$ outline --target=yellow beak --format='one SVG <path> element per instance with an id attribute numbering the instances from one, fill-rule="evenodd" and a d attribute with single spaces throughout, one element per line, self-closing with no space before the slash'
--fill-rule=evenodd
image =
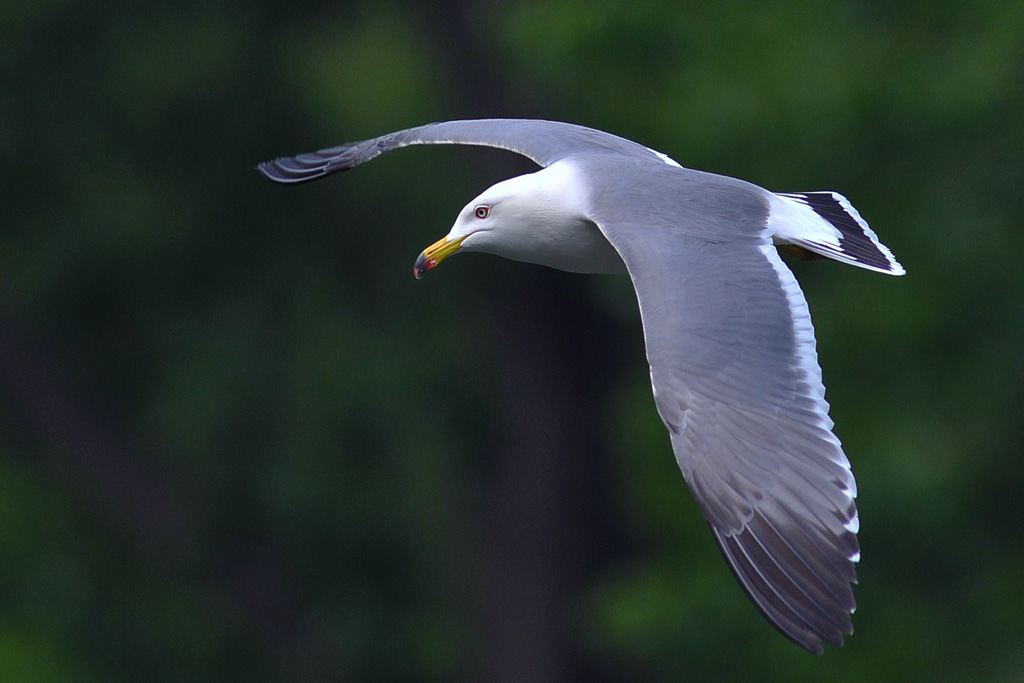
<path id="1" fill-rule="evenodd" d="M 434 268 L 442 261 L 459 250 L 461 244 L 466 236 L 450 241 L 445 237 L 426 248 L 417 258 L 414 265 L 414 275 L 417 279 L 421 278 L 424 273 Z"/>

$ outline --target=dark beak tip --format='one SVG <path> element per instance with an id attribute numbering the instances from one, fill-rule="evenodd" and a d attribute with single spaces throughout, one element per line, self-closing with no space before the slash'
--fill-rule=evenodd
<path id="1" fill-rule="evenodd" d="M 423 252 L 417 258 L 414 264 L 414 277 L 417 279 L 421 279 L 424 273 L 432 268 L 434 263 L 432 259 L 427 258 Z"/>

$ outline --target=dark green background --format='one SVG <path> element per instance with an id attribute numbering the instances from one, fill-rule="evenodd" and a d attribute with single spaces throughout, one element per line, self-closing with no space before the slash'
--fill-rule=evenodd
<path id="1" fill-rule="evenodd" d="M 1024 676 L 1024 449 L 1020 434 L 1024 405 L 1024 7 L 1020 0 L 728 3 L 551 1 L 509 2 L 85 2 L 18 0 L 0 10 L 0 671 L 11 681 L 557 680 L 1018 681 Z M 605 129 L 664 151 L 686 166 L 737 176 L 774 190 L 836 189 L 847 195 L 909 271 L 895 279 L 829 262 L 792 263 L 811 304 L 832 414 L 861 486 L 862 550 L 855 636 L 817 658 L 788 643 L 760 618 L 727 571 L 680 476 L 651 399 L 635 302 L 625 278 L 568 275 L 485 256 L 459 256 L 417 283 L 410 270 L 418 251 L 446 233 L 461 206 L 492 182 L 532 168 L 506 152 L 413 147 L 313 186 L 281 187 L 258 176 L 255 163 L 436 120 L 483 116 L 524 116 L 567 120 Z"/>

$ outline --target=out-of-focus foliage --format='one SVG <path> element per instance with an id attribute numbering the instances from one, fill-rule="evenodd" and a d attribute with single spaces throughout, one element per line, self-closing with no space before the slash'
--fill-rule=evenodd
<path id="1" fill-rule="evenodd" d="M 0 672 L 15 681 L 258 680 L 1019 680 L 1024 669 L 1024 516 L 1018 503 L 1024 484 L 1024 239 L 1024 2 L 623 3 L 563 0 L 493 3 L 165 2 L 105 5 L 26 0 L 0 8 L 0 538 Z M 641 141 L 692 167 L 734 175 L 776 190 L 837 189 L 849 197 L 908 269 L 896 280 L 827 262 L 792 263 L 810 301 L 832 413 L 861 485 L 862 553 L 855 636 L 821 657 L 808 656 L 764 624 L 728 573 L 679 475 L 649 394 L 639 322 L 624 279 L 563 275 L 487 257 L 459 257 L 417 284 L 409 272 L 417 251 L 446 232 L 458 209 L 484 186 L 530 167 L 504 153 L 433 148 L 401 151 L 324 183 L 289 188 L 271 185 L 253 172 L 254 163 L 439 119 L 475 116 L 528 116 L 581 122 Z"/>

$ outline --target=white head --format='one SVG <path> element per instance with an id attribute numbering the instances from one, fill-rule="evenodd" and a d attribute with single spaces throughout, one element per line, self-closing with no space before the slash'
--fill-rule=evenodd
<path id="1" fill-rule="evenodd" d="M 424 250 L 416 261 L 414 272 L 417 278 L 457 251 L 475 251 L 493 254 L 514 260 L 540 264 L 571 271 L 594 272 L 584 261 L 592 258 L 594 249 L 611 250 L 610 246 L 585 214 L 584 190 L 571 164 L 560 162 L 536 172 L 516 177 L 497 183 L 479 195 L 462 209 L 448 235 Z"/>

